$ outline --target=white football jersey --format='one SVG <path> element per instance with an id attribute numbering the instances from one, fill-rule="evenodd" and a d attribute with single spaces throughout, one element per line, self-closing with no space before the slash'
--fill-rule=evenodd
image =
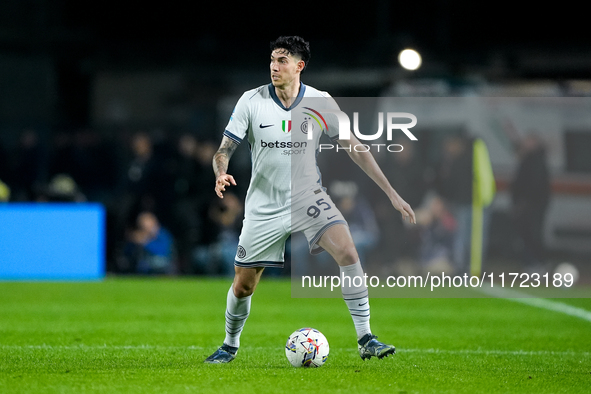
<path id="1" fill-rule="evenodd" d="M 320 173 L 316 163 L 316 158 L 322 133 L 327 134 L 334 142 L 338 137 L 338 125 L 320 115 L 322 109 L 339 109 L 329 94 L 301 83 L 298 96 L 290 107 L 286 108 L 279 99 L 272 84 L 262 86 L 244 93 L 238 101 L 223 135 L 239 144 L 246 138 L 250 145 L 252 165 L 251 179 L 245 202 L 245 217 L 289 215 L 291 208 L 292 200 L 306 191 L 322 188 Z M 313 134 L 309 139 L 307 119 L 313 118 Z M 323 132 L 316 132 L 319 125 Z M 306 106 L 308 102 L 313 104 Z"/>

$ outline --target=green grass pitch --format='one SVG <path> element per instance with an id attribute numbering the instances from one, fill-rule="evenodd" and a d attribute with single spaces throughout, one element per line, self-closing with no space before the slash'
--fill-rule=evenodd
<path id="1" fill-rule="evenodd" d="M 230 279 L 109 278 L 102 282 L 75 283 L 29 282 L 0 282 L 0 393 L 188 393 L 313 392 L 468 393 L 582 393 L 591 391 L 591 321 L 501 299 L 371 299 L 372 328 L 381 340 L 397 345 L 397 355 L 381 360 L 362 361 L 357 353 L 353 324 L 343 301 L 339 299 L 291 299 L 289 281 L 264 277 L 253 299 L 251 314 L 242 336 L 242 346 L 236 360 L 226 365 L 207 365 L 202 362 L 223 340 L 225 299 Z M 331 351 L 327 364 L 317 369 L 292 368 L 285 357 L 284 346 L 290 332 L 310 325 L 323 332 L 329 340 Z M 559 300 L 591 312 L 591 299 Z"/>

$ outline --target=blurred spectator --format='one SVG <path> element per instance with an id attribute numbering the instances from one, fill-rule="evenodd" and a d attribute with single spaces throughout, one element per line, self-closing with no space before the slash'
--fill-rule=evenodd
<path id="1" fill-rule="evenodd" d="M 427 199 L 426 203 L 416 211 L 417 223 L 420 227 L 421 241 L 419 258 L 424 271 L 435 272 L 453 271 L 453 259 L 452 261 L 454 242 L 454 237 L 457 225 L 453 216 L 446 206 L 444 201 L 438 195 L 434 195 Z"/>
<path id="2" fill-rule="evenodd" d="M 181 272 L 190 272 L 192 249 L 207 236 L 204 222 L 213 199 L 217 198 L 212 190 L 215 180 L 211 166 L 211 162 L 216 149 L 211 144 L 198 141 L 192 133 L 183 133 L 178 140 L 173 173 L 174 191 L 174 201 L 172 205 L 173 225 L 172 230 L 178 242 L 179 260 Z"/>
<path id="3" fill-rule="evenodd" d="M 428 183 L 427 177 L 428 168 L 416 150 L 416 146 L 405 137 L 401 137 L 393 142 L 404 147 L 400 152 L 380 152 L 377 156 L 381 168 L 393 187 L 414 209 L 421 205 L 427 191 Z M 382 241 L 381 249 L 394 251 L 396 258 L 408 258 L 416 256 L 419 246 L 419 239 L 415 228 L 408 226 L 401 220 L 392 220 L 394 213 L 391 203 L 387 200 L 382 200 L 381 204 L 376 204 L 376 212 L 382 232 Z"/>
<path id="4" fill-rule="evenodd" d="M 174 243 L 173 238 L 169 231 L 161 226 L 156 216 L 150 212 L 143 212 L 138 215 L 137 219 L 136 226 L 127 232 L 126 243 L 124 250 L 124 256 L 128 271 L 145 274 L 170 274 L 174 272 Z"/>
<path id="5" fill-rule="evenodd" d="M 194 196 L 197 194 L 198 188 L 196 181 L 199 171 L 199 164 L 197 161 L 197 155 L 198 143 L 196 138 L 190 133 L 185 133 L 178 139 L 176 155 L 175 178 L 175 183 L 174 185 L 177 198 L 183 198 L 189 196 Z"/>
<path id="6" fill-rule="evenodd" d="M 38 133 L 34 130 L 28 129 L 22 132 L 16 152 L 14 177 L 12 177 L 13 197 L 15 201 L 34 201 L 36 192 L 43 180 L 43 175 L 44 153 L 41 146 Z"/>
<path id="7" fill-rule="evenodd" d="M 140 212 L 145 211 L 153 212 L 160 218 L 169 214 L 170 206 L 166 204 L 168 201 L 162 197 L 171 192 L 168 186 L 169 181 L 166 177 L 163 166 L 154 153 L 154 144 L 150 134 L 143 132 L 138 132 L 133 135 L 129 143 L 129 149 L 130 157 L 123 169 L 122 179 L 120 185 L 120 197 L 116 206 L 118 221 L 118 226 L 120 233 L 126 227 L 130 226 Z"/>
<path id="8" fill-rule="evenodd" d="M 156 164 L 153 154 L 152 140 L 147 133 L 135 133 L 128 142 L 129 157 L 127 163 L 121 167 L 121 171 L 118 175 L 119 185 L 116 195 L 116 203 L 111 206 L 110 213 L 111 219 L 108 224 L 111 229 L 111 234 L 108 238 L 108 254 L 117 260 L 118 269 L 127 270 L 128 263 L 119 261 L 124 252 L 126 233 L 128 228 L 136 226 L 137 216 L 144 211 L 156 212 L 154 200 L 150 192 L 152 188 L 157 186 L 155 172 Z"/>
<path id="9" fill-rule="evenodd" d="M 234 263 L 240 232 L 243 216 L 243 205 L 236 195 L 230 192 L 226 192 L 223 199 L 217 199 L 211 205 L 209 210 L 207 231 L 208 237 L 199 245 L 193 250 L 193 262 L 196 273 L 201 274 L 214 274 L 233 275 L 234 271 Z"/>
<path id="10" fill-rule="evenodd" d="M 81 193 L 76 183 L 72 177 L 66 174 L 58 174 L 51 179 L 49 183 L 40 193 L 37 197 L 37 201 L 42 202 L 82 202 L 86 201 L 85 195 Z"/>
<path id="11" fill-rule="evenodd" d="M 200 166 L 196 159 L 197 141 L 193 135 L 187 133 L 182 135 L 178 140 L 173 173 L 174 191 L 175 197 L 172 207 L 173 213 L 173 224 L 171 228 L 177 242 L 179 258 L 179 267 L 182 273 L 190 272 L 190 261 L 191 249 L 199 241 L 202 229 L 202 218 L 201 218 L 198 200 L 202 191 L 198 182 Z"/>
<path id="12" fill-rule="evenodd" d="M 198 188 L 200 192 L 198 193 L 199 199 L 199 204 L 202 206 L 210 204 L 213 198 L 218 199 L 214 192 L 210 192 L 212 185 L 215 185 L 215 176 L 212 167 L 212 163 L 214 155 L 217 150 L 217 146 L 208 141 L 198 141 L 195 152 L 195 156 L 198 164 L 199 164 L 196 182 Z M 234 192 L 236 195 L 240 189 L 239 187 Z M 202 193 L 205 189 L 206 193 Z"/>
<path id="13" fill-rule="evenodd" d="M 455 235 L 453 249 L 453 261 L 457 272 L 469 272 L 470 251 L 471 243 L 472 199 L 473 163 L 472 140 L 462 135 L 455 135 L 446 139 L 443 147 L 444 151 L 436 185 L 438 193 L 445 199 L 457 223 L 457 229 Z"/>
<path id="14" fill-rule="evenodd" d="M 152 193 L 155 187 L 154 182 L 157 177 L 157 164 L 154 155 L 154 148 L 152 138 L 146 133 L 140 132 L 133 135 L 130 142 L 130 147 L 131 157 L 126 168 L 125 179 L 125 191 L 129 193 L 134 197 L 140 199 L 144 198 Z"/>
<path id="15" fill-rule="evenodd" d="M 402 151 L 396 152 L 379 152 L 380 165 L 384 173 L 390 182 L 400 195 L 405 196 L 405 200 L 413 207 L 417 207 L 422 204 L 428 188 L 428 169 L 423 159 L 416 150 L 416 144 L 404 137 L 400 137 L 392 142 L 403 147 Z"/>
<path id="16" fill-rule="evenodd" d="M 513 216 L 517 232 L 521 245 L 524 264 L 531 270 L 544 263 L 544 250 L 543 231 L 545 218 L 551 195 L 550 180 L 547 162 L 545 146 L 539 137 L 533 134 L 529 134 L 518 145 L 519 164 L 510 188 L 513 207 Z"/>

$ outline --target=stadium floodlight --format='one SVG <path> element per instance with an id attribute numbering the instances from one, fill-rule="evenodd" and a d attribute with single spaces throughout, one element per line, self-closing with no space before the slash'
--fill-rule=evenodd
<path id="1" fill-rule="evenodd" d="M 417 70 L 421 66 L 422 60 L 421 56 L 416 50 L 412 49 L 404 49 L 399 53 L 398 58 L 400 65 L 404 68 L 408 70 Z"/>

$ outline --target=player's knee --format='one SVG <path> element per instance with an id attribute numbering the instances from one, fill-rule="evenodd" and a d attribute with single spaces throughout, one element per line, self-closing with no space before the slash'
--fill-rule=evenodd
<path id="1" fill-rule="evenodd" d="M 341 265 L 351 265 L 356 263 L 359 259 L 357 251 L 353 244 L 350 246 L 339 249 L 337 257 L 337 262 Z"/>
<path id="2" fill-rule="evenodd" d="M 233 286 L 234 290 L 234 295 L 238 298 L 242 298 L 247 297 L 253 294 L 254 293 L 255 285 L 247 282 L 240 281 L 236 281 Z"/>

